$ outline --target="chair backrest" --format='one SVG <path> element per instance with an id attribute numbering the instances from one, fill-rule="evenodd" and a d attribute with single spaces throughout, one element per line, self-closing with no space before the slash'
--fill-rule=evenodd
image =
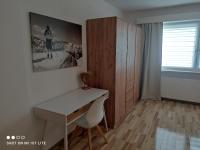
<path id="1" fill-rule="evenodd" d="M 104 101 L 107 99 L 104 97 L 102 97 L 100 98 L 93 102 L 93 103 L 89 109 L 86 115 L 86 119 L 88 123 L 89 126 L 92 127 L 98 125 L 100 123 L 104 116 Z"/>

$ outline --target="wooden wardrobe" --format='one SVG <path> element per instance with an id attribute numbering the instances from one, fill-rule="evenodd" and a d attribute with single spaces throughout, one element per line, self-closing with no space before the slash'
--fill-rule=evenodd
<path id="1" fill-rule="evenodd" d="M 87 20 L 87 64 L 88 72 L 93 73 L 89 82 L 90 86 L 109 90 L 110 98 L 106 101 L 105 106 L 106 113 L 108 125 L 111 128 L 118 126 L 125 117 L 128 112 L 130 112 L 136 103 L 139 97 L 139 93 L 140 67 L 135 67 L 140 65 L 140 48 L 136 44 L 137 39 L 136 38 L 136 25 L 129 24 L 116 17 L 111 17 L 107 18 L 103 18 L 93 19 Z M 136 56 L 138 57 L 136 60 Z"/>

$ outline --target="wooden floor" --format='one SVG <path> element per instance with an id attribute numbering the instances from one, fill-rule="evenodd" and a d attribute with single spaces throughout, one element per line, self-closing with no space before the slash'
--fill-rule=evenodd
<path id="1" fill-rule="evenodd" d="M 109 144 L 104 144 L 104 140 L 99 136 L 95 132 L 92 140 L 94 150 L 200 150 L 200 105 L 189 104 L 170 101 L 147 101 L 143 102 L 140 102 L 134 109 L 127 117 L 121 125 L 117 128 L 106 133 L 106 137 L 109 139 Z M 87 136 L 83 137 L 79 136 L 71 139 L 69 150 L 88 150 Z"/>

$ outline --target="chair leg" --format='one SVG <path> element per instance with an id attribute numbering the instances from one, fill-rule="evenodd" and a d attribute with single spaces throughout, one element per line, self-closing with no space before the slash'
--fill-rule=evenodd
<path id="1" fill-rule="evenodd" d="M 76 133 L 77 135 L 76 131 L 77 131 L 79 127 L 77 125 L 74 130 L 73 132 L 72 130 L 72 132 L 68 138 L 69 144 L 71 141 L 72 140 L 77 136 Z"/>
<path id="2" fill-rule="evenodd" d="M 104 121 L 106 128 L 107 133 L 108 131 L 107 118 L 106 119 L 105 108 L 104 111 Z"/>
<path id="3" fill-rule="evenodd" d="M 107 145 L 108 143 L 108 141 L 104 134 L 102 130 L 99 126 L 98 124 L 96 127 L 101 136 L 103 137 L 106 143 Z"/>
<path id="4" fill-rule="evenodd" d="M 88 132 L 88 140 L 89 146 L 89 150 L 92 150 L 92 146 L 91 139 L 92 138 L 91 135 L 91 129 L 89 127 Z"/>

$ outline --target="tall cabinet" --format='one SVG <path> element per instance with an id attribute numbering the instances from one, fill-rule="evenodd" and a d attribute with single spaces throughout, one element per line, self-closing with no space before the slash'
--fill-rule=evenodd
<path id="1" fill-rule="evenodd" d="M 135 65 L 137 64 L 135 59 L 136 53 L 136 26 L 127 23 L 116 17 L 111 17 L 107 18 L 103 18 L 93 19 L 87 20 L 87 65 L 88 71 L 92 73 L 91 78 L 89 82 L 90 86 L 99 88 L 108 89 L 110 93 L 110 98 L 106 101 L 105 106 L 107 120 L 109 127 L 113 128 L 119 125 L 126 115 L 133 107 L 138 98 L 139 89 L 139 85 L 135 86 L 135 80 L 137 80 L 136 69 Z M 139 61 L 139 59 L 136 60 Z"/>

